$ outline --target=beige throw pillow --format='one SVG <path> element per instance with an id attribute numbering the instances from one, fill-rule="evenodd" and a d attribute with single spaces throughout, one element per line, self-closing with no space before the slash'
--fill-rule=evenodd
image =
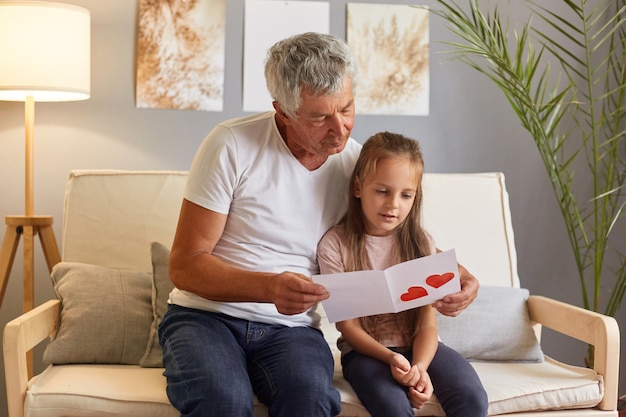
<path id="1" fill-rule="evenodd" d="M 542 362 L 544 358 L 541 347 L 532 328 L 526 302 L 530 292 L 526 289 L 509 287 L 481 286 L 477 298 L 458 317 L 448 317 L 437 313 L 438 328 L 441 341 L 458 352 L 470 361 L 531 362 Z"/>
<path id="2" fill-rule="evenodd" d="M 169 277 L 169 269 L 168 271 L 170 250 L 165 246 L 158 242 L 151 243 L 151 253 L 153 270 L 152 279 L 152 323 L 150 329 L 149 340 L 144 354 L 139 363 L 143 367 L 162 367 L 162 350 L 158 338 L 158 328 L 167 309 L 167 301 L 170 293 L 174 287 Z"/>
<path id="3" fill-rule="evenodd" d="M 152 320 L 151 291 L 150 273 L 70 262 L 61 262 L 52 269 L 51 277 L 56 295 L 62 301 L 58 328 L 53 340 L 49 343 L 44 352 L 43 359 L 46 363 L 57 364 L 83 363 L 138 364 L 145 351 Z"/>

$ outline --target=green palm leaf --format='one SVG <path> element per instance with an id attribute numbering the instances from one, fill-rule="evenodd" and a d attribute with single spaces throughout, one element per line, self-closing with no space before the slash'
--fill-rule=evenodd
<path id="1" fill-rule="evenodd" d="M 531 12 L 530 20 L 512 28 L 496 6 L 490 8 L 481 6 L 478 0 L 466 0 L 461 8 L 454 0 L 435 0 L 436 6 L 429 10 L 444 20 L 448 29 L 461 40 L 448 42 L 450 59 L 458 59 L 486 76 L 498 86 L 536 145 L 550 180 L 563 217 L 573 255 L 578 269 L 584 307 L 613 316 L 621 304 L 626 288 L 626 236 L 610 239 L 612 233 L 619 230 L 623 234 L 626 202 L 626 160 L 624 153 L 626 130 L 624 123 L 626 111 L 626 0 L 560 0 L 572 14 L 557 13 L 543 2 L 525 0 Z M 586 178 L 591 178 L 593 191 L 590 195 L 585 194 L 579 184 Z M 607 300 L 601 298 L 601 288 L 609 286 L 611 292 Z M 605 264 L 609 253 L 617 262 L 610 267 Z M 621 240 L 615 248 L 610 244 L 616 240 Z"/>

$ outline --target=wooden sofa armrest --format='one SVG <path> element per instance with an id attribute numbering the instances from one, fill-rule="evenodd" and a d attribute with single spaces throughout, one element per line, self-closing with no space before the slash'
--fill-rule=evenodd
<path id="1" fill-rule="evenodd" d="M 594 370 L 604 378 L 604 396 L 598 407 L 603 410 L 616 410 L 618 398 L 618 384 L 620 337 L 617 321 L 612 317 L 601 314 L 579 307 L 542 296 L 531 295 L 528 299 L 528 308 L 531 321 L 540 324 L 560 333 L 594 346 Z"/>
<path id="2" fill-rule="evenodd" d="M 56 332 L 60 308 L 60 300 L 50 300 L 45 303 L 7 323 L 3 335 L 3 348 L 8 409 L 10 417 L 23 417 L 25 396 L 29 377 L 27 358 L 27 353 L 33 348 Z"/>

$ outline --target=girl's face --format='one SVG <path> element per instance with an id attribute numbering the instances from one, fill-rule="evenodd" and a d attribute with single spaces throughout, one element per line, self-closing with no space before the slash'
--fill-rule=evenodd
<path id="1" fill-rule="evenodd" d="M 371 235 L 378 236 L 388 235 L 406 219 L 414 202 L 421 175 L 421 167 L 404 157 L 385 157 L 379 160 L 374 173 L 361 180 L 356 182 L 355 197 L 360 198 L 366 226 L 366 232 Z"/>

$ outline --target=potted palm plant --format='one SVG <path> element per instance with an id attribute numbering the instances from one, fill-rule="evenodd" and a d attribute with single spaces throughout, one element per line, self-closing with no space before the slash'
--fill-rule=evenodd
<path id="1" fill-rule="evenodd" d="M 626 187 L 626 0 L 566 0 L 546 2 L 523 0 L 529 11 L 530 19 L 513 27 L 496 2 L 484 8 L 479 0 L 465 0 L 462 6 L 451 0 L 435 0 L 435 5 L 429 11 L 442 19 L 459 40 L 447 42 L 451 58 L 460 60 L 491 79 L 500 89 L 536 145 L 552 185 L 567 231 L 578 274 L 584 308 L 613 316 L 620 307 L 626 287 Z M 553 10 L 556 4 L 566 9 L 567 13 L 559 13 Z"/>

